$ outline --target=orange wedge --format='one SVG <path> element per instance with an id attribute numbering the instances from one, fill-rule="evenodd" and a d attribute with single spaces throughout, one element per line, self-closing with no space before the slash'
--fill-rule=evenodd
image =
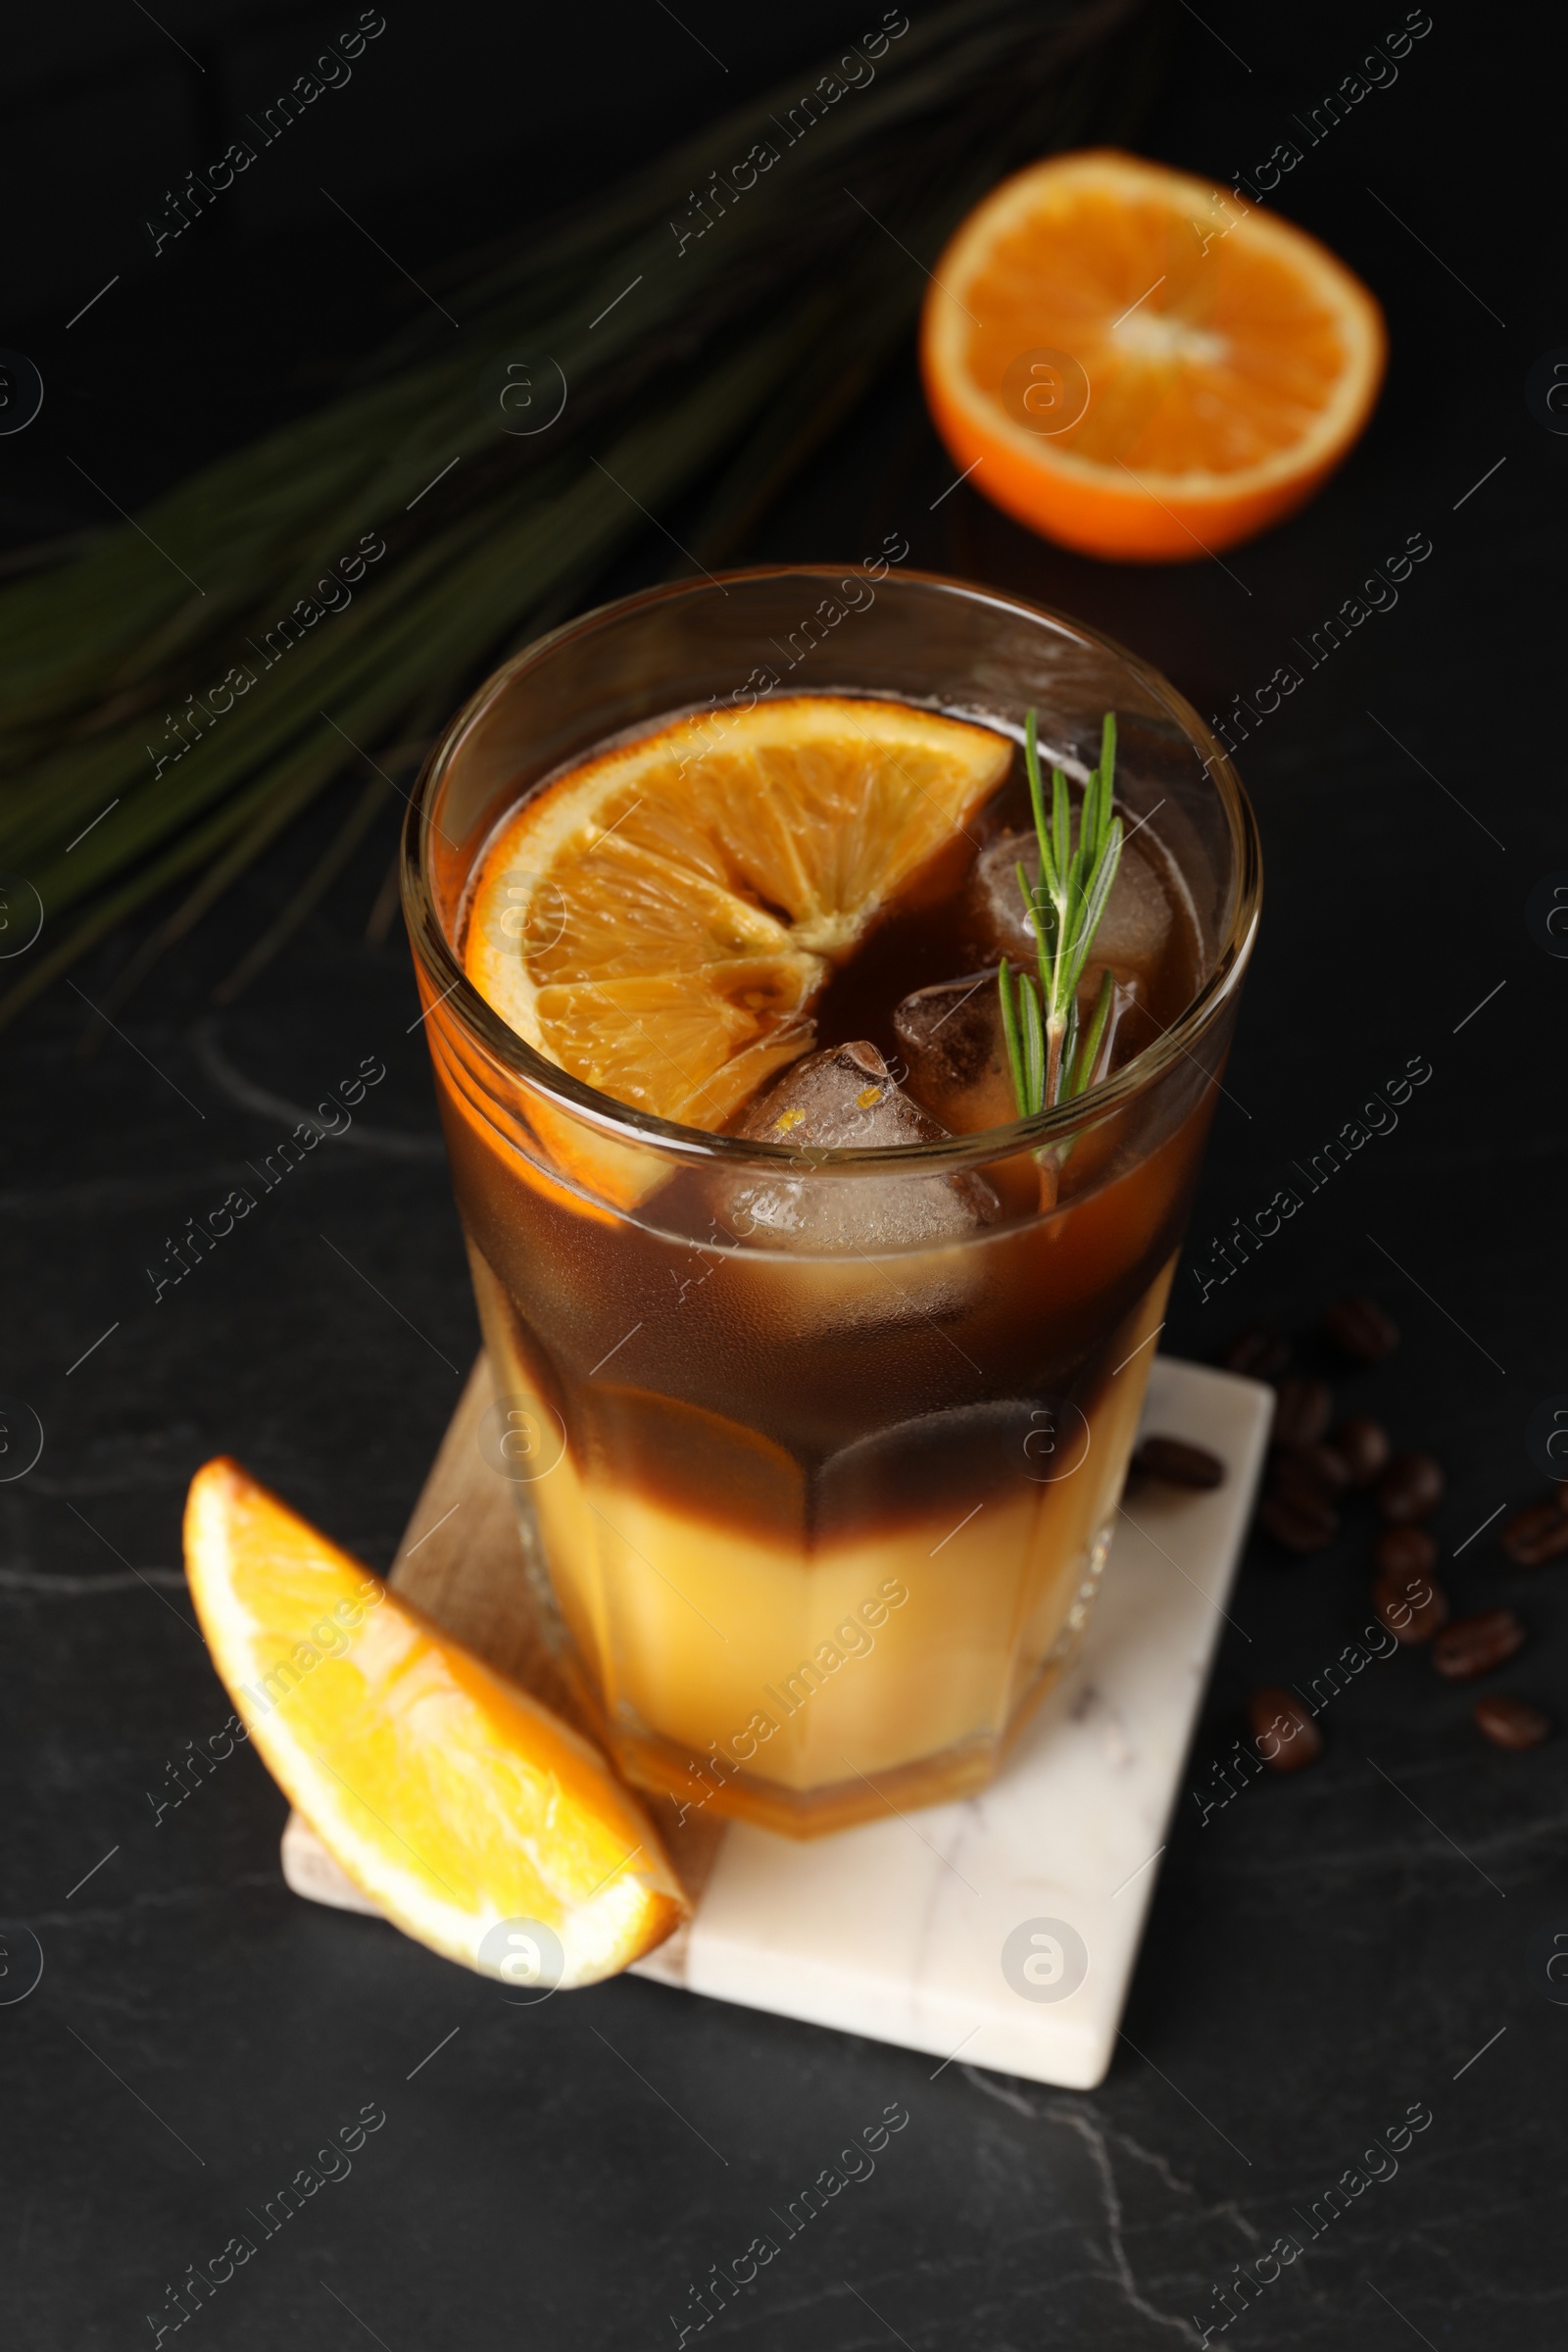
<path id="1" fill-rule="evenodd" d="M 587 1741 L 454 1641 L 231 1462 L 220 1457 L 200 1469 L 189 1492 L 183 1534 L 189 1585 L 214 1662 L 254 1743 L 284 1790 L 354 1884 L 404 1932 L 449 1959 L 537 1992 L 593 1983 L 619 1971 L 663 1939 L 690 1910 L 651 1823 Z"/>
<path id="2" fill-rule="evenodd" d="M 1383 374 L 1387 344 L 1381 309 L 1363 284 L 1311 236 L 1235 193 L 1114 150 L 1057 156 L 1005 181 L 971 214 L 939 262 L 922 317 L 922 366 L 931 414 L 956 463 L 993 502 L 1050 538 L 1104 559 L 1193 560 L 1257 533 L 1300 505 L 1344 458 L 1368 419 Z"/>
<path id="3" fill-rule="evenodd" d="M 578 1078 L 623 1102 L 684 1124 L 718 1130 L 773 1070 L 810 1049 L 812 1001 L 881 909 L 957 836 L 1007 771 L 1012 745 L 990 730 L 893 703 L 818 696 L 779 698 L 745 712 L 701 712 L 586 762 L 518 808 L 484 858 L 469 912 L 464 957 L 472 984 L 519 1037 Z"/>

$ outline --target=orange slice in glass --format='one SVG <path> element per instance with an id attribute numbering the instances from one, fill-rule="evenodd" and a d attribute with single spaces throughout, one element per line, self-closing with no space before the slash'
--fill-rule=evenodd
<path id="1" fill-rule="evenodd" d="M 590 1984 L 619 1971 L 660 1942 L 688 1916 L 689 1906 L 651 1823 L 589 1742 L 474 1656 L 230 1461 L 219 1457 L 196 1474 L 183 1523 L 188 1581 L 214 1663 L 252 1740 L 283 1789 L 353 1883 L 404 1932 L 447 1958 L 536 1992 Z"/>
<path id="2" fill-rule="evenodd" d="M 956 465 L 990 500 L 1050 538 L 1106 559 L 1194 560 L 1254 534 L 1299 506 L 1343 459 L 1367 421 L 1383 375 L 1387 344 L 1381 310 L 1367 288 L 1314 238 L 1236 193 L 1114 150 L 1054 157 L 1004 181 L 968 218 L 939 262 L 922 317 L 922 365 L 931 414 Z"/>
<path id="3" fill-rule="evenodd" d="M 1012 745 L 992 730 L 885 701 L 810 696 L 765 701 L 749 712 L 701 712 L 586 762 L 523 804 L 505 824 L 481 862 L 463 950 L 468 978 L 518 1036 L 567 1071 L 622 1102 L 683 1124 L 719 1130 L 772 1071 L 810 1049 L 812 1001 L 878 913 L 963 827 L 1006 773 Z"/>

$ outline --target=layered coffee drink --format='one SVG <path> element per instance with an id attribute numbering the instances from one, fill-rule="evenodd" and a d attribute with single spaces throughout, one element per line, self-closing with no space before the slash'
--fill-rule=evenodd
<path id="1" fill-rule="evenodd" d="M 661 591 L 564 631 L 486 691 L 431 765 L 411 829 L 411 915 L 456 1187 L 498 1396 L 486 1445 L 522 1504 L 525 1556 L 567 1670 L 621 1771 L 671 1799 L 804 1837 L 978 1788 L 1071 1649 L 1102 1571 L 1212 1104 L 1255 906 L 1255 849 L 1243 798 L 1175 699 L 1096 640 L 1072 678 L 1008 678 L 977 593 L 918 580 L 884 583 L 885 627 L 862 648 L 866 674 L 745 697 L 692 691 L 713 589 Z M 958 599 L 971 661 L 934 696 L 913 691 L 921 630 Z M 767 612 L 815 578 L 796 571 L 714 583 Z M 1024 646 L 1064 624 L 1009 607 Z M 1037 786 L 1054 769 L 1054 837 Z M 595 631 L 605 709 L 593 729 Z M 1022 738 L 1040 735 L 1033 794 Z"/>

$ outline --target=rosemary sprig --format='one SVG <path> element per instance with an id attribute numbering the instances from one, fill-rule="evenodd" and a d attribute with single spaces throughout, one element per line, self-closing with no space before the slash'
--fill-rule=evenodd
<path id="1" fill-rule="evenodd" d="M 1018 1114 L 1025 1119 L 1084 1092 L 1091 1082 L 1108 1020 L 1114 983 L 1105 970 L 1088 1025 L 1080 1025 L 1078 987 L 1116 874 L 1124 828 L 1112 811 L 1116 736 L 1114 714 L 1104 714 L 1100 762 L 1087 778 L 1074 842 L 1071 799 L 1064 771 L 1054 765 L 1049 815 L 1039 761 L 1036 713 L 1031 708 L 1026 718 L 1025 760 L 1039 851 L 1039 878 L 1031 885 L 1021 859 L 1016 869 L 1020 891 L 1037 945 L 1038 981 L 1022 971 L 1015 978 L 1004 956 L 998 975 L 1001 1009 Z"/>

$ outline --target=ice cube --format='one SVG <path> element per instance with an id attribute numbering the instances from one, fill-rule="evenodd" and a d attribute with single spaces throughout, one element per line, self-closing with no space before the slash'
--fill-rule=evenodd
<path id="1" fill-rule="evenodd" d="M 832 1253 L 930 1248 L 953 1242 L 1001 1216 L 1000 1202 L 989 1184 L 973 1174 L 910 1176 L 829 1172 L 811 1166 L 808 1155 L 801 1174 L 762 1175 L 726 1183 L 724 1214 L 739 1236 L 806 1250 Z M 820 1051 L 790 1066 L 747 1111 L 732 1132 L 749 1139 L 787 1145 L 807 1155 L 827 1148 L 872 1149 L 939 1141 L 951 1132 L 902 1091 L 874 1045 L 858 1042 Z"/>
<path id="2" fill-rule="evenodd" d="M 894 1028 L 909 1071 L 909 1085 L 921 1102 L 955 1132 L 972 1133 L 1012 1123 L 1018 1116 L 1003 1028 L 996 968 L 921 989 L 903 1000 L 894 1015 Z"/>
<path id="3" fill-rule="evenodd" d="M 763 1096 L 752 1104 L 732 1131 L 751 1139 L 786 1143 L 795 1148 L 877 1148 L 941 1140 L 948 1131 L 903 1093 L 876 1048 L 865 1041 L 818 1051 L 788 1066 Z"/>
<path id="4" fill-rule="evenodd" d="M 1172 907 L 1154 860 L 1138 842 L 1126 842 L 1123 847 L 1111 892 L 1094 938 L 1096 962 L 1113 965 L 1119 972 L 1152 972 L 1163 954 L 1173 923 Z M 973 907 L 988 945 L 1014 963 L 1033 967 L 1035 947 L 1031 920 L 1025 910 L 1015 870 L 1020 862 L 1031 885 L 1039 878 L 1039 848 L 1032 833 L 1010 832 L 991 843 L 977 858 L 971 887 Z"/>
<path id="5" fill-rule="evenodd" d="M 1092 1019 L 1104 970 L 1109 969 L 1113 984 L 1111 1003 L 1099 1055 L 1097 1083 L 1156 1042 L 1162 1032 L 1149 1003 L 1149 985 L 1143 971 L 1107 963 L 1097 954 L 1087 966 L 1079 990 L 1080 1022 L 1086 1024 Z"/>
<path id="6" fill-rule="evenodd" d="M 919 990 L 903 1001 L 894 1014 L 894 1028 L 908 1065 L 910 1087 L 921 1102 L 956 1133 L 974 1133 L 1013 1123 L 1019 1117 L 1002 1023 L 996 968 Z M 1155 1041 L 1159 1032 L 1148 1005 L 1147 984 L 1139 971 L 1128 973 L 1097 956 L 1086 968 L 1079 989 L 1080 1020 L 1086 1027 L 1093 1017 L 1103 970 L 1110 968 L 1114 989 L 1094 1075 L 1097 1083 Z"/>

